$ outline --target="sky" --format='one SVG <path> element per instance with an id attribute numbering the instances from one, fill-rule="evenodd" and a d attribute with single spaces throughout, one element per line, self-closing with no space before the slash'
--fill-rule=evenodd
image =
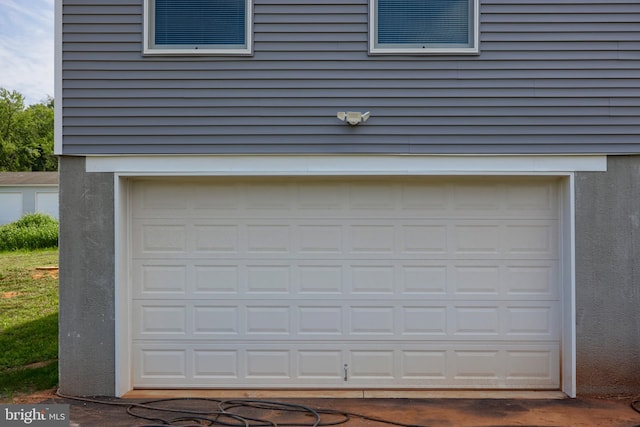
<path id="1" fill-rule="evenodd" d="M 25 98 L 25 103 L 29 105 L 43 101 L 49 96 L 53 97 L 54 93 L 54 0 L 0 0 L 0 87 L 20 92 Z"/>

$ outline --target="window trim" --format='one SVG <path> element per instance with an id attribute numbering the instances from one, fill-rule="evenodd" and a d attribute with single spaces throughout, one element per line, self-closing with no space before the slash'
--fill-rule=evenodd
<path id="1" fill-rule="evenodd" d="M 245 29 L 246 48 L 192 48 L 188 47 L 182 48 L 171 48 L 155 47 L 153 43 L 153 21 L 152 10 L 155 0 L 144 0 L 143 19 L 143 55 L 172 55 L 193 56 L 216 55 L 228 55 L 232 56 L 245 55 L 253 55 L 253 0 L 244 0 L 246 4 Z"/>
<path id="2" fill-rule="evenodd" d="M 472 35 L 472 45 L 469 47 L 429 47 L 423 48 L 411 46 L 405 47 L 376 47 L 376 40 L 377 28 L 376 24 L 377 6 L 378 0 L 369 0 L 369 54 L 376 55 L 378 54 L 383 55 L 405 55 L 409 54 L 432 55 L 438 54 L 449 55 L 470 55 L 479 54 L 479 31 L 480 21 L 479 0 L 471 0 L 473 8 L 473 14 L 471 21 L 472 28 L 470 32 Z"/>

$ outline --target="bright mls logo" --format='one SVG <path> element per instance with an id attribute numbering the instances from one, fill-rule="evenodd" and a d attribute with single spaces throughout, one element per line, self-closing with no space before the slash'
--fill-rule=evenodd
<path id="1" fill-rule="evenodd" d="M 0 405 L 0 427 L 11 426 L 22 426 L 27 425 L 45 427 L 69 427 L 69 405 L 62 405 L 54 404 L 50 405 L 42 404 L 37 405 Z"/>

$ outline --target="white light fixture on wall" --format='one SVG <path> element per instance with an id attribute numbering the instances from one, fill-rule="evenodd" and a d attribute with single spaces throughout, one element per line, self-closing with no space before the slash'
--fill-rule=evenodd
<path id="1" fill-rule="evenodd" d="M 353 112 L 337 112 L 337 118 L 343 121 L 345 121 L 350 125 L 354 126 L 366 121 L 367 121 L 370 116 L 370 112 L 360 113 L 362 112 Z"/>

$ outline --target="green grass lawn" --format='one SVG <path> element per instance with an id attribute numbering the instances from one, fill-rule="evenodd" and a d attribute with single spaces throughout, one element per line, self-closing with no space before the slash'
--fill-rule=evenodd
<path id="1" fill-rule="evenodd" d="M 10 400 L 14 395 L 52 388 L 57 384 L 58 325 L 58 285 L 57 270 L 38 268 L 58 266 L 58 249 L 47 249 L 30 251 L 0 252 L 0 401 Z"/>

